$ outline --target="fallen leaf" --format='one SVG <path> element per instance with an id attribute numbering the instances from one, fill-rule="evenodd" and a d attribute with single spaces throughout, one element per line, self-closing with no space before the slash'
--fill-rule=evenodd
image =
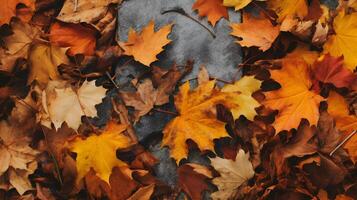
<path id="1" fill-rule="evenodd" d="M 218 104 L 223 104 L 232 109 L 239 106 L 235 104 L 234 99 L 238 93 L 234 92 L 221 92 L 215 89 L 215 80 L 209 81 L 199 86 L 194 90 L 190 92 L 190 83 L 187 82 L 181 86 L 179 92 L 175 97 L 175 105 L 179 113 L 179 115 L 167 124 L 163 131 L 163 139 L 162 146 L 169 146 L 171 156 L 179 163 L 181 159 L 187 157 L 188 151 L 186 141 L 189 139 L 193 140 L 198 146 L 199 150 L 214 150 L 213 140 L 217 138 L 228 137 L 228 134 L 225 129 L 225 123 L 216 119 L 216 110 L 215 106 Z"/>
<path id="2" fill-rule="evenodd" d="M 318 141 L 319 151 L 326 154 L 330 154 L 335 148 L 339 143 L 341 139 L 343 136 L 339 131 L 335 125 L 335 123 L 333 117 L 331 116 L 326 112 L 321 112 L 320 115 L 317 127 L 317 135 Z"/>
<path id="3" fill-rule="evenodd" d="M 247 6 L 251 1 L 252 3 L 252 0 L 223 0 L 223 5 L 229 7 L 234 7 L 235 9 L 235 11 L 242 9 Z"/>
<path id="4" fill-rule="evenodd" d="M 249 153 L 245 153 L 241 148 L 236 157 L 235 161 L 227 159 L 223 159 L 218 157 L 211 159 L 211 165 L 219 172 L 221 176 L 213 179 L 212 183 L 218 186 L 218 191 L 211 194 L 212 199 L 234 199 L 237 191 L 238 187 L 250 179 L 254 176 L 254 170 L 252 165 L 249 159 Z"/>
<path id="5" fill-rule="evenodd" d="M 69 61 L 66 55 L 67 48 L 62 48 L 54 46 L 51 46 L 43 44 L 34 44 L 30 49 L 29 56 L 28 56 L 30 67 L 28 82 L 30 85 L 36 79 L 41 85 L 45 85 L 51 80 L 58 80 L 60 76 L 57 67 L 62 64 L 69 64 Z"/>
<path id="6" fill-rule="evenodd" d="M 271 78 L 279 82 L 281 88 L 277 90 L 268 92 L 265 93 L 266 98 L 263 103 L 267 107 L 278 110 L 279 112 L 273 124 L 277 134 L 283 130 L 289 130 L 298 126 L 303 118 L 307 119 L 311 125 L 316 125 L 318 120 L 319 112 L 319 104 L 323 99 L 322 97 L 310 90 L 312 85 L 310 78 L 310 70 L 308 65 L 303 59 L 286 59 L 281 62 L 283 62 L 283 66 L 281 70 L 270 70 Z"/>
<path id="7" fill-rule="evenodd" d="M 349 114 L 348 105 L 346 101 L 342 96 L 335 92 L 331 91 L 328 98 L 327 97 L 328 109 L 328 113 L 335 119 L 337 128 L 341 131 L 348 134 L 353 131 L 357 129 L 357 118 L 355 115 L 351 115 Z"/>
<path id="8" fill-rule="evenodd" d="M 317 80 L 318 80 L 324 83 L 331 83 L 337 87 L 348 87 L 357 77 L 348 69 L 344 67 L 343 62 L 343 57 L 336 57 L 330 56 L 328 53 L 317 60 L 314 65 L 314 74 Z"/>
<path id="9" fill-rule="evenodd" d="M 249 47 L 253 46 L 257 46 L 260 50 L 265 51 L 269 49 L 281 31 L 279 26 L 273 26 L 269 19 L 262 17 L 263 15 L 257 18 L 249 14 L 243 13 L 243 23 L 239 24 L 233 23 L 231 24 L 232 30 L 233 30 L 231 34 L 242 39 L 237 41 L 241 46 Z M 254 26 L 251 25 L 254 24 Z"/>
<path id="10" fill-rule="evenodd" d="M 327 41 L 324 46 L 324 53 L 329 53 L 333 56 L 338 57 L 344 55 L 344 62 L 347 68 L 352 71 L 356 68 L 357 62 L 357 57 L 354 55 L 357 50 L 357 13 L 345 14 L 344 12 L 340 12 L 335 18 L 333 22 L 334 34 L 329 36 Z"/>
<path id="11" fill-rule="evenodd" d="M 77 182 L 83 178 L 90 170 L 92 168 L 96 172 L 97 176 L 109 184 L 109 178 L 112 172 L 113 167 L 126 167 L 128 164 L 116 158 L 116 149 L 123 149 L 131 146 L 130 139 L 122 133 L 126 129 L 126 125 L 117 124 L 110 122 L 105 130 L 99 135 L 92 135 L 84 139 L 78 137 L 70 142 L 70 150 L 77 154 L 76 162 L 78 174 L 77 178 Z"/>
<path id="12" fill-rule="evenodd" d="M 346 149 L 350 157 L 354 164 L 355 163 L 357 162 L 357 134 L 354 134 L 351 139 L 348 140 L 343 147 L 345 149 Z"/>
<path id="13" fill-rule="evenodd" d="M 269 8 L 275 11 L 278 16 L 278 20 L 277 21 L 281 23 L 286 19 L 291 18 L 289 17 L 293 18 L 298 17 L 296 18 L 303 19 L 308 13 L 308 8 L 306 0 L 269 0 L 271 1 L 267 1 Z"/>
<path id="14" fill-rule="evenodd" d="M 49 37 L 51 44 L 61 47 L 70 47 L 68 51 L 69 55 L 83 54 L 87 56 L 91 56 L 95 53 L 96 41 L 96 31 L 89 27 L 81 24 L 76 24 L 60 22 L 56 22 L 51 25 Z"/>
<path id="15" fill-rule="evenodd" d="M 9 168 L 8 172 L 9 182 L 10 183 L 12 187 L 14 187 L 19 194 L 22 195 L 27 191 L 31 190 L 33 189 L 31 184 L 28 178 L 29 175 L 33 173 L 37 167 L 37 163 L 35 162 L 31 162 L 33 163 L 29 163 L 29 165 L 32 165 L 31 170 L 25 170 L 19 169 Z"/>
<path id="16" fill-rule="evenodd" d="M 105 97 L 106 89 L 102 87 L 95 86 L 95 81 L 85 81 L 78 89 L 73 87 L 67 83 L 63 81 L 49 81 L 49 82 L 46 88 L 42 93 L 42 106 L 43 108 L 39 114 L 39 118 L 41 119 L 41 123 L 45 126 L 51 128 L 51 121 L 57 130 L 61 126 L 63 122 L 66 122 L 70 128 L 77 130 L 81 123 L 81 116 L 96 117 L 97 115 L 97 111 L 95 105 L 101 103 L 103 98 Z"/>
<path id="17" fill-rule="evenodd" d="M 213 26 L 215 26 L 217 22 L 218 21 L 222 18 L 228 19 L 228 12 L 226 8 L 226 7 L 223 6 L 222 1 L 223 0 L 196 0 L 192 7 L 193 10 L 198 10 L 198 14 L 202 17 L 207 16 L 208 20 L 212 25 Z"/>
<path id="18" fill-rule="evenodd" d="M 343 194 L 340 194 L 336 196 L 335 200 L 353 200 L 354 198 L 348 196 Z"/>
<path id="19" fill-rule="evenodd" d="M 4 24 L 8 24 L 10 21 L 12 17 L 16 16 L 16 8 L 18 4 L 23 4 L 29 7 L 30 8 L 34 9 L 35 5 L 35 2 L 31 0 L 4 0 L 3 2 L 2 0 L 2 5 L 0 8 L 0 26 Z"/>
<path id="20" fill-rule="evenodd" d="M 202 195 L 205 190 L 209 190 L 209 188 L 207 182 L 208 178 L 212 178 L 212 174 L 207 167 L 200 165 L 192 163 L 191 163 L 180 166 L 177 170 L 178 178 L 178 184 L 187 195 L 192 199 L 202 199 L 203 195 Z"/>
<path id="21" fill-rule="evenodd" d="M 224 92 L 238 92 L 241 94 L 237 94 L 234 99 L 231 100 L 240 107 L 234 107 L 236 108 L 229 110 L 231 111 L 234 118 L 234 119 L 238 119 L 240 115 L 244 116 L 248 119 L 253 121 L 255 116 L 257 115 L 256 111 L 255 109 L 259 107 L 260 103 L 255 100 L 252 96 L 253 93 L 259 90 L 262 82 L 256 79 L 252 76 L 244 76 L 233 84 L 228 84 L 223 87 L 221 91 Z"/>
<path id="22" fill-rule="evenodd" d="M 131 196 L 126 200 L 150 200 L 155 188 L 155 186 L 154 184 L 150 184 L 150 185 L 139 188 L 139 190 L 135 192 L 132 196 Z"/>
<path id="23" fill-rule="evenodd" d="M 157 60 L 156 56 L 163 51 L 163 47 L 171 42 L 171 40 L 167 39 L 168 34 L 171 32 L 172 24 L 167 25 L 158 30 L 159 31 L 154 32 L 154 21 L 150 21 L 148 25 L 139 33 L 135 32 L 132 28 L 129 30 L 127 42 L 119 42 L 119 44 L 124 50 L 125 55 L 133 56 L 135 60 L 149 67 L 151 63 Z"/>

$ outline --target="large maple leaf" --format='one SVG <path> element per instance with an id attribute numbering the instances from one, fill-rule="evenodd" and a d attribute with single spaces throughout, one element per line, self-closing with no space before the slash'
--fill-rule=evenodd
<path id="1" fill-rule="evenodd" d="M 209 22 L 214 26 L 222 17 L 228 19 L 228 13 L 227 8 L 222 5 L 222 0 L 197 0 L 193 5 L 192 9 L 194 10 L 198 10 L 199 16 L 204 17 L 202 16 L 207 16 Z"/>
<path id="2" fill-rule="evenodd" d="M 17 5 L 21 3 L 31 8 L 32 9 L 34 9 L 35 5 L 35 1 L 31 0 L 5 0 L 0 2 L 3 4 L 0 7 L 0 26 L 4 24 L 6 24 L 10 22 L 10 21 L 13 16 L 16 16 L 16 9 Z"/>
<path id="3" fill-rule="evenodd" d="M 331 35 L 328 39 L 324 46 L 324 52 L 327 52 L 336 57 L 343 55 L 344 57 L 344 61 L 347 67 L 352 71 L 356 68 L 357 64 L 357 59 L 356 55 L 357 49 L 357 13 L 345 14 L 344 12 L 340 12 L 335 18 L 333 22 L 333 26 L 335 34 Z"/>
<path id="4" fill-rule="evenodd" d="M 308 65 L 303 59 L 283 59 L 283 66 L 281 70 L 271 70 L 271 78 L 280 83 L 281 88 L 277 90 L 264 93 L 266 94 L 266 98 L 263 104 L 269 108 L 278 110 L 279 112 L 275 120 L 273 125 L 277 133 L 283 130 L 289 130 L 293 128 L 297 128 L 302 118 L 307 119 L 312 126 L 317 124 L 319 113 L 318 107 L 320 102 L 324 99 L 322 97 L 310 90 L 312 85 L 310 78 L 310 70 Z"/>
<path id="5" fill-rule="evenodd" d="M 154 21 L 150 21 L 148 25 L 139 33 L 135 32 L 132 28 L 129 30 L 127 42 L 119 42 L 119 44 L 124 50 L 125 55 L 133 56 L 135 60 L 149 67 L 151 63 L 157 60 L 156 56 L 163 51 L 164 46 L 172 41 L 166 38 L 171 31 L 172 24 L 167 25 L 163 27 L 159 30 L 154 33 Z"/>
<path id="6" fill-rule="evenodd" d="M 234 92 L 221 92 L 215 89 L 215 81 L 208 81 L 198 86 L 195 90 L 190 91 L 190 85 L 188 81 L 183 85 L 180 88 L 179 94 L 175 96 L 175 105 L 180 115 L 167 124 L 163 131 L 164 136 L 162 146 L 169 146 L 171 150 L 171 156 L 178 162 L 187 156 L 188 152 L 186 141 L 190 139 L 197 143 L 200 150 L 214 150 L 214 144 L 212 140 L 223 137 L 228 137 L 228 134 L 225 129 L 225 123 L 216 119 L 216 110 L 215 106 L 220 103 L 226 105 L 230 108 L 238 106 L 233 101 L 234 97 L 240 93 Z"/>
<path id="7" fill-rule="evenodd" d="M 279 26 L 273 26 L 269 19 L 262 17 L 256 18 L 248 14 L 243 14 L 243 23 L 238 24 L 234 23 L 231 24 L 232 30 L 233 30 L 231 34 L 234 36 L 242 38 L 243 39 L 236 42 L 245 47 L 257 46 L 260 50 L 265 51 L 269 49 L 279 34 L 280 30 Z M 254 26 L 251 25 L 254 24 Z"/>

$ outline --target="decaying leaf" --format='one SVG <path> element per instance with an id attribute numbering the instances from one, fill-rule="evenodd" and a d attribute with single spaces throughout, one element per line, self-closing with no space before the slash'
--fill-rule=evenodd
<path id="1" fill-rule="evenodd" d="M 125 55 L 133 56 L 135 60 L 149 67 L 151 63 L 157 60 L 156 56 L 163 51 L 163 47 L 171 42 L 171 40 L 166 38 L 171 31 L 172 24 L 165 26 L 158 30 L 159 31 L 154 32 L 154 21 L 150 21 L 148 25 L 142 29 L 140 33 L 135 32 L 135 30 L 131 29 L 129 30 L 127 42 L 119 42 L 119 44 L 124 50 Z"/>
<path id="2" fill-rule="evenodd" d="M 198 10 L 199 15 L 202 17 L 207 16 L 208 20 L 212 25 L 213 27 L 221 18 L 225 18 L 228 19 L 228 13 L 227 8 L 222 5 L 222 0 L 196 0 L 196 1 L 193 5 L 192 9 L 194 10 Z"/>
<path id="3" fill-rule="evenodd" d="M 57 130 L 61 126 L 63 122 L 66 122 L 70 128 L 77 130 L 81 123 L 81 116 L 96 117 L 97 115 L 97 111 L 95 105 L 99 104 L 105 96 L 106 91 L 103 87 L 99 87 L 95 86 L 95 81 L 85 81 L 78 89 L 73 87 L 67 83 L 63 81 L 50 81 L 47 86 L 47 87 L 42 93 L 42 106 L 43 108 L 39 116 L 43 125 L 51 128 L 51 121 Z"/>
<path id="4" fill-rule="evenodd" d="M 129 147 L 131 143 L 129 138 L 122 133 L 126 129 L 126 125 L 117 124 L 110 122 L 107 127 L 106 130 L 99 135 L 92 135 L 87 138 L 83 139 L 79 137 L 72 141 L 70 145 L 70 150 L 78 154 L 76 159 L 78 175 L 77 177 L 77 181 L 81 180 L 90 170 L 92 168 L 96 172 L 97 176 L 109 184 L 109 178 L 112 172 L 113 167 L 125 168 L 127 167 L 126 163 L 116 158 L 116 149 L 123 149 Z"/>
<path id="5" fill-rule="evenodd" d="M 289 130 L 293 128 L 297 128 L 302 118 L 307 119 L 312 126 L 317 124 L 319 113 L 318 107 L 320 102 L 324 99 L 322 97 L 310 90 L 312 85 L 310 77 L 310 70 L 308 65 L 304 60 L 296 58 L 297 59 L 291 59 L 283 60 L 283 66 L 281 70 L 271 70 L 271 77 L 281 85 L 280 89 L 274 91 L 266 92 L 266 98 L 263 104 L 272 109 L 277 109 L 279 112 L 275 120 L 273 125 L 276 131 L 276 134 L 283 130 Z"/>
<path id="6" fill-rule="evenodd" d="M 236 156 L 235 161 L 227 159 L 223 159 L 218 157 L 211 159 L 211 163 L 214 168 L 220 173 L 220 177 L 214 178 L 212 182 L 218 187 L 218 191 L 211 194 L 212 199 L 234 199 L 238 188 L 240 186 L 254 176 L 254 170 L 252 165 L 249 159 L 249 153 L 245 153 L 244 150 L 240 149 Z"/>

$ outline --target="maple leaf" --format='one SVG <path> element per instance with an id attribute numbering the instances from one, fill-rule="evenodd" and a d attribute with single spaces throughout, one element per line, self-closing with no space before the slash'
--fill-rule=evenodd
<path id="1" fill-rule="evenodd" d="M 234 108 L 239 105 L 234 104 L 234 99 L 238 93 L 234 92 L 220 92 L 215 89 L 215 81 L 208 81 L 198 86 L 195 90 L 190 91 L 190 83 L 187 82 L 181 86 L 179 92 L 175 97 L 175 105 L 179 113 L 180 114 L 166 125 L 163 131 L 163 139 L 162 146 L 168 146 L 171 150 L 171 156 L 175 159 L 178 164 L 181 159 L 186 157 L 188 153 L 186 142 L 188 139 L 192 139 L 197 144 L 199 149 L 204 150 L 214 150 L 213 140 L 219 138 L 229 136 L 225 129 L 225 123 L 216 119 L 216 110 L 215 106 L 218 104 L 222 104 L 227 105 L 228 108 Z"/>
<path id="2" fill-rule="evenodd" d="M 264 18 L 260 17 L 261 18 L 256 18 L 248 14 L 243 14 L 243 23 L 239 24 L 233 23 L 231 25 L 233 31 L 230 33 L 234 36 L 242 38 L 242 40 L 236 42 L 240 44 L 240 45 L 248 47 L 255 46 L 259 47 L 260 50 L 265 51 L 269 49 L 279 34 L 280 30 L 279 26 L 273 26 L 269 19 Z M 260 31 L 255 31 L 258 29 Z M 254 26 L 251 25 L 254 24 Z"/>
<path id="3" fill-rule="evenodd" d="M 172 24 L 167 25 L 163 27 L 158 31 L 154 32 L 154 21 L 150 21 L 148 25 L 145 27 L 143 29 L 138 35 L 131 27 L 128 34 L 128 38 L 127 42 L 119 42 L 119 44 L 124 50 L 125 55 L 133 56 L 135 60 L 149 67 L 151 63 L 157 60 L 156 56 L 162 51 L 164 46 L 172 41 L 166 38 L 171 31 Z"/>
<path id="4" fill-rule="evenodd" d="M 263 104 L 269 108 L 279 110 L 273 125 L 276 131 L 276 134 L 283 130 L 289 130 L 297 127 L 303 118 L 307 119 L 312 126 L 317 124 L 319 113 L 319 104 L 323 99 L 322 97 L 310 90 L 312 85 L 310 78 L 310 71 L 309 67 L 305 61 L 297 58 L 298 59 L 284 59 L 282 64 L 283 66 L 281 70 L 270 70 L 271 78 L 279 82 L 281 88 L 275 91 L 265 92 L 266 99 L 264 100 Z"/>
<path id="5" fill-rule="evenodd" d="M 127 167 L 127 164 L 116 157 L 116 150 L 126 148 L 132 145 L 130 139 L 122 133 L 126 129 L 126 125 L 117 124 L 111 121 L 107 126 L 106 130 L 99 135 L 92 135 L 84 139 L 78 137 L 70 142 L 70 151 L 77 153 L 76 163 L 78 172 L 77 181 L 81 180 L 90 170 L 92 168 L 96 172 L 97 176 L 109 184 L 109 178 L 112 172 L 113 167 Z"/>
<path id="6" fill-rule="evenodd" d="M 43 108 L 40 113 L 39 116 L 43 125 L 51 128 L 51 121 L 57 130 L 61 126 L 63 122 L 66 122 L 70 128 L 77 130 L 80 125 L 81 121 L 81 116 L 86 115 L 84 116 L 93 117 L 97 116 L 97 111 L 95 105 L 101 103 L 103 98 L 105 97 L 106 89 L 102 87 L 95 87 L 95 81 L 85 81 L 80 88 L 76 89 L 72 87 L 63 81 L 50 81 L 47 86 L 47 87 L 42 93 L 42 106 Z"/>
<path id="7" fill-rule="evenodd" d="M 235 119 L 239 118 L 240 115 L 244 115 L 247 119 L 252 120 L 253 120 L 256 114 L 255 108 L 259 107 L 261 105 L 252 97 L 252 93 L 257 91 L 259 90 L 262 82 L 256 79 L 252 76 L 244 76 L 233 84 L 228 84 L 223 87 L 221 91 L 224 92 L 239 92 L 240 94 L 235 95 L 235 98 L 231 100 L 233 101 L 240 107 L 234 107 L 231 111 L 234 118 Z"/>
<path id="8" fill-rule="evenodd" d="M 96 31 L 89 27 L 81 24 L 76 24 L 60 22 L 56 22 L 51 25 L 49 37 L 51 44 L 61 47 L 71 47 L 68 51 L 69 55 L 83 54 L 89 56 L 94 54 L 96 45 Z"/>
<path id="9" fill-rule="evenodd" d="M 254 170 L 252 165 L 249 159 L 249 153 L 245 153 L 241 148 L 236 156 L 235 161 L 228 159 L 224 159 L 217 157 L 211 159 L 211 165 L 219 172 L 221 176 L 213 179 L 213 184 L 217 185 L 218 191 L 211 194 L 212 199 L 234 199 L 237 191 L 238 187 L 248 180 L 254 176 Z"/>
<path id="10" fill-rule="evenodd" d="M 357 117 L 354 115 L 350 115 L 349 112 L 348 105 L 346 101 L 342 96 L 337 93 L 332 91 L 327 99 L 328 106 L 328 110 L 327 110 L 330 115 L 332 115 L 336 122 L 336 125 L 340 131 L 347 133 L 349 133 L 357 129 Z"/>
<path id="11" fill-rule="evenodd" d="M 252 0 L 223 0 L 223 5 L 229 7 L 234 7 L 236 11 L 242 9 L 247 6 L 251 1 L 252 3 Z"/>
<path id="12" fill-rule="evenodd" d="M 345 68 L 343 64 L 343 56 L 337 58 L 329 55 L 328 53 L 320 58 L 315 62 L 313 70 L 314 70 L 314 75 L 316 79 L 324 83 L 331 83 L 337 87 L 348 87 L 356 78 L 356 77 L 350 70 Z"/>
<path id="13" fill-rule="evenodd" d="M 331 35 L 328 39 L 324 46 L 324 52 L 329 53 L 333 56 L 338 57 L 342 55 L 344 56 L 344 62 L 347 68 L 353 71 L 357 65 L 357 58 L 354 53 L 357 52 L 357 13 L 345 14 L 344 12 L 340 12 L 335 18 L 333 22 L 333 26 L 335 34 Z"/>
<path id="14" fill-rule="evenodd" d="M 48 81 L 53 80 L 59 79 L 59 73 L 57 67 L 62 64 L 69 64 L 69 61 L 65 53 L 66 53 L 67 48 L 63 48 L 41 44 L 35 44 L 30 48 L 29 57 L 30 70 L 29 74 L 28 83 L 32 83 L 32 81 L 37 80 L 41 85 L 45 85 Z"/>
<path id="15" fill-rule="evenodd" d="M 298 17 L 299 19 L 303 19 L 308 13 L 308 8 L 306 0 L 269 0 L 271 1 L 267 1 L 268 5 L 271 9 L 275 11 L 278 16 L 278 20 L 277 21 L 281 23 L 282 22 L 286 19 L 288 20 L 292 18 Z"/>
<path id="16" fill-rule="evenodd" d="M 216 26 L 215 25 L 219 19 L 224 18 L 228 19 L 228 12 L 226 8 L 222 4 L 222 0 L 196 0 L 192 7 L 193 10 L 198 10 L 198 14 L 202 17 L 207 16 L 208 20 L 212 25 L 212 26 Z"/>
<path id="17" fill-rule="evenodd" d="M 212 178 L 212 173 L 207 167 L 200 165 L 192 163 L 188 163 L 181 166 L 177 169 L 178 179 L 178 183 L 179 185 L 186 194 L 192 199 L 202 199 L 202 194 L 204 190 L 208 190 L 209 189 L 208 185 L 206 181 L 208 178 Z"/>
<path id="18" fill-rule="evenodd" d="M 2 6 L 0 6 L 0 26 L 4 24 L 8 24 L 10 21 L 12 17 L 16 16 L 16 8 L 18 4 L 23 4 L 31 8 L 32 9 L 34 9 L 35 5 L 35 2 L 31 0 L 5 0 L 3 1 L 2 2 Z"/>

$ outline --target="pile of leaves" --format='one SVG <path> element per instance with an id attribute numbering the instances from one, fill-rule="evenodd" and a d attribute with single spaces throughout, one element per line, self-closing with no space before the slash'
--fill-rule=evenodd
<path id="1" fill-rule="evenodd" d="M 127 42 L 116 38 L 118 8 L 122 2 L 118 0 L 5 0 L 0 8 L 0 167 L 0 199 L 44 200 L 61 199 L 141 199 L 254 199 L 335 199 L 342 200 L 357 199 L 357 78 L 357 0 L 340 0 L 335 8 L 315 0 L 198 0 L 191 6 L 202 17 L 198 19 L 176 10 L 197 23 L 207 19 L 213 29 L 220 20 L 229 20 L 228 9 L 242 13 L 242 23 L 231 23 L 232 35 L 243 49 L 244 61 L 236 69 L 244 75 L 238 80 L 215 80 L 202 65 L 196 80 L 179 81 L 194 68 L 193 61 L 188 61 L 186 66 L 173 65 L 168 71 L 154 64 L 167 44 L 176 42 L 169 39 L 174 22 L 155 29 L 155 20 L 151 21 L 141 30 L 130 29 Z M 133 125 L 152 112 L 160 112 L 173 117 L 159 135 L 162 148 L 168 148 L 172 162 L 176 165 L 177 184 L 169 185 L 156 175 L 154 168 L 160 162 L 138 138 Z M 118 63 L 125 57 L 130 57 L 130 62 L 142 63 L 145 73 L 131 79 L 131 90 L 124 89 L 116 82 Z M 111 116 L 104 127 L 93 122 L 98 116 L 98 105 L 103 103 L 105 98 Z M 208 162 L 194 161 L 188 157 L 191 151 L 198 151 L 200 157 Z M 165 110 L 165 105 L 174 103 L 175 111 Z"/>

